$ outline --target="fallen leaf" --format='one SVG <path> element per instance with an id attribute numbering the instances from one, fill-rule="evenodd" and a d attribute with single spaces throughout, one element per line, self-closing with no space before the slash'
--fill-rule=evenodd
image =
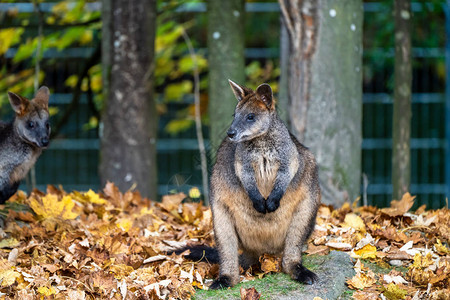
<path id="1" fill-rule="evenodd" d="M 48 194 L 42 197 L 31 197 L 27 200 L 30 206 L 37 215 L 44 219 L 51 218 L 60 218 L 66 220 L 75 219 L 79 215 L 72 211 L 75 205 L 70 196 L 63 196 L 61 200 L 54 194 Z"/>
<path id="2" fill-rule="evenodd" d="M 260 257 L 261 269 L 264 273 L 276 272 L 280 272 L 281 270 L 280 258 L 266 254 L 264 254 L 264 255 Z"/>
<path id="3" fill-rule="evenodd" d="M 411 196 L 408 192 L 403 195 L 403 196 L 401 200 L 395 200 L 391 201 L 391 207 L 389 208 L 385 208 L 381 209 L 381 212 L 390 216 L 393 217 L 401 216 L 408 212 L 411 207 L 413 206 L 415 197 L 417 196 Z"/>
<path id="4" fill-rule="evenodd" d="M 382 288 L 383 294 L 390 300 L 398 300 L 405 299 L 407 294 L 407 291 L 399 287 L 395 284 L 394 283 L 390 283 L 385 287 Z"/>
<path id="5" fill-rule="evenodd" d="M 255 288 L 254 287 L 250 288 L 245 288 L 241 287 L 240 290 L 240 292 L 241 300 L 259 300 L 261 296 L 261 294 L 257 292 Z"/>
<path id="6" fill-rule="evenodd" d="M 369 258 L 376 258 L 377 256 L 377 248 L 369 243 L 362 248 L 357 250 L 352 250 L 352 252 L 350 254 L 351 257 L 354 258 L 368 259 Z"/>
<path id="7" fill-rule="evenodd" d="M 366 228 L 364 222 L 360 217 L 353 213 L 350 213 L 346 215 L 344 221 L 345 225 L 354 228 L 364 234 L 366 232 Z"/>

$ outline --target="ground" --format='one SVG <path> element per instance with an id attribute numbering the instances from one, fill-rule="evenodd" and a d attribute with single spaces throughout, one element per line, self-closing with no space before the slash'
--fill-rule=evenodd
<path id="1" fill-rule="evenodd" d="M 218 265 L 188 261 L 181 255 L 166 255 L 168 250 L 191 243 L 213 244 L 210 209 L 182 194 L 166 196 L 159 203 L 142 198 L 137 192 L 121 193 L 109 182 L 102 192 L 69 193 L 50 185 L 45 193 L 34 191 L 29 197 L 21 191 L 0 208 L 3 225 L 0 231 L 0 291 L 3 298 L 10 299 L 16 297 L 31 299 L 43 297 L 89 299 L 109 298 L 120 299 L 229 299 L 345 299 L 447 299 L 450 292 L 450 252 L 448 244 L 450 235 L 450 213 L 448 209 L 430 210 L 420 207 L 413 212 L 414 197 L 408 194 L 398 201 L 393 201 L 388 209 L 346 204 L 340 208 L 322 205 L 319 210 L 316 228 L 307 246 L 304 257 L 305 265 L 319 275 L 320 280 L 312 286 L 299 284 L 280 272 L 280 257 L 265 255 L 260 258 L 260 264 L 241 272 L 242 283 L 231 289 L 220 291 L 208 291 L 208 284 L 218 275 Z M 197 196 L 198 192 L 192 190 L 191 197 Z"/>

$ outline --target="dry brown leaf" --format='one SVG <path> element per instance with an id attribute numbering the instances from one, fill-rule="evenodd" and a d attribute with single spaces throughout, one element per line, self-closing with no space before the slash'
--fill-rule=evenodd
<path id="1" fill-rule="evenodd" d="M 382 212 L 392 217 L 395 217 L 404 215 L 413 206 L 415 197 L 417 196 L 411 196 L 408 192 L 403 195 L 403 196 L 401 200 L 395 200 L 391 201 L 391 207 L 389 208 L 385 208 L 381 209 Z"/>
<path id="2" fill-rule="evenodd" d="M 255 288 L 254 287 L 250 288 L 245 288 L 241 287 L 240 290 L 240 292 L 241 300 L 259 300 L 261 296 L 261 294 L 257 292 Z"/>
<path id="3" fill-rule="evenodd" d="M 281 271 L 281 267 L 280 258 L 272 255 L 264 254 L 264 255 L 260 257 L 261 269 L 264 273 L 276 272 L 280 272 Z"/>

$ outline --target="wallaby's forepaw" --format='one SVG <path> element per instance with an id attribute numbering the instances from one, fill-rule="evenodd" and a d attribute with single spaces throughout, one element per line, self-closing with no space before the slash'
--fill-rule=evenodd
<path id="1" fill-rule="evenodd" d="M 280 204 L 280 199 L 274 199 L 269 197 L 266 201 L 266 208 L 269 213 L 272 212 L 273 212 L 279 208 Z"/>
<path id="2" fill-rule="evenodd" d="M 226 275 L 221 275 L 210 285 L 209 289 L 214 289 L 212 290 L 221 289 L 227 288 L 232 286 L 230 277 Z"/>
<path id="3" fill-rule="evenodd" d="M 295 280 L 305 284 L 312 285 L 316 280 L 317 282 L 318 278 L 316 274 L 309 270 L 300 263 L 295 268 L 293 275 L 293 277 Z"/>
<path id="4" fill-rule="evenodd" d="M 253 201 L 253 206 L 257 212 L 258 211 L 260 213 L 265 214 L 266 212 L 266 207 L 263 201 Z"/>
<path id="5" fill-rule="evenodd" d="M 281 199 L 283 197 L 284 193 L 284 192 L 282 189 L 278 188 L 275 189 L 274 188 L 268 197 L 265 204 L 268 212 L 273 212 L 279 208 Z"/>
<path id="6" fill-rule="evenodd" d="M 252 202 L 254 209 L 260 213 L 264 214 L 266 213 L 266 209 L 265 200 L 262 196 L 258 190 L 253 190 L 248 192 L 249 197 Z"/>

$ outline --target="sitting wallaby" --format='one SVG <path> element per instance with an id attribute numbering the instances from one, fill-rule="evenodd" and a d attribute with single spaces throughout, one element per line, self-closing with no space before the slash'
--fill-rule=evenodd
<path id="1" fill-rule="evenodd" d="M 9 101 L 15 113 L 15 117 L 12 122 L 8 123 L 0 122 L 0 203 L 3 203 L 11 197 L 17 190 L 21 180 L 23 179 L 34 164 L 44 148 L 49 145 L 49 139 L 50 131 L 48 105 L 49 95 L 49 89 L 43 85 L 37 92 L 34 99 L 30 101 L 23 97 L 12 92 L 8 92 Z"/>
<path id="2" fill-rule="evenodd" d="M 296 139 L 288 130 L 277 114 L 271 87 L 267 84 L 262 84 L 254 91 L 230 81 L 229 82 L 238 102 L 235 110 L 234 119 L 217 153 L 217 159 L 212 171 L 210 201 L 212 209 L 216 248 L 202 246 L 186 247 L 175 252 L 179 253 L 187 249 L 192 250 L 186 257 L 195 260 L 203 259 L 220 263 L 220 275 L 213 283 L 210 288 L 214 289 L 232 286 L 239 282 L 239 265 L 248 266 L 258 262 L 260 254 L 282 254 L 282 270 L 301 283 L 312 284 L 316 279 L 316 275 L 302 265 L 302 248 L 315 227 L 315 220 L 321 197 L 318 178 L 318 169 L 313 154 Z M 243 255 L 237 254 L 240 248 Z"/>

